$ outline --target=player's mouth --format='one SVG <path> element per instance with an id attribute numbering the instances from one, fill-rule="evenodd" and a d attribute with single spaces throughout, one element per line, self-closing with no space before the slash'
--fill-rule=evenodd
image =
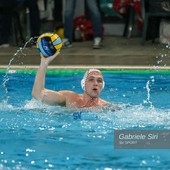
<path id="1" fill-rule="evenodd" d="M 93 88 L 93 91 L 96 92 L 99 90 L 97 88 Z"/>

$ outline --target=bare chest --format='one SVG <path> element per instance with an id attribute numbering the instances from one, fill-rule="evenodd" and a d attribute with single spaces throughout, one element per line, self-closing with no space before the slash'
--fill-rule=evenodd
<path id="1" fill-rule="evenodd" d="M 68 107 L 74 107 L 81 108 L 88 107 L 103 106 L 107 104 L 101 100 L 96 101 L 94 100 L 90 100 L 86 101 L 85 102 L 81 96 L 77 97 L 73 97 L 67 100 L 66 105 Z"/>

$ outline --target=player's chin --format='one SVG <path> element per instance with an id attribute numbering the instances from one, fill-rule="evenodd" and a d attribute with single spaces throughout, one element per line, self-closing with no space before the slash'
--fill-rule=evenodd
<path id="1" fill-rule="evenodd" d="M 98 98 L 99 97 L 99 93 L 93 93 L 91 96 L 94 98 Z"/>

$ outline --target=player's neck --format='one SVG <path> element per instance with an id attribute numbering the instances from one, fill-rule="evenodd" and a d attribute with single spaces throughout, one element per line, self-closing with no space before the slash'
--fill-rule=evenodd
<path id="1" fill-rule="evenodd" d="M 83 107 L 89 107 L 96 106 L 98 104 L 99 98 L 100 97 L 94 98 L 90 96 L 86 93 L 84 93 L 83 96 L 83 103 L 84 103 Z"/>

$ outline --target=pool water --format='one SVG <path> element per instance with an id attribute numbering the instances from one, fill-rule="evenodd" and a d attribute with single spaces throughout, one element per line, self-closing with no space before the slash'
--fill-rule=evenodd
<path id="1" fill-rule="evenodd" d="M 120 150 L 114 148 L 114 129 L 153 129 L 157 130 L 164 129 L 170 130 L 170 103 L 169 99 L 170 89 L 170 71 L 103 71 L 106 86 L 101 95 L 102 98 L 113 103 L 118 103 L 120 109 L 116 110 L 114 104 L 102 108 L 82 109 L 70 109 L 58 106 L 47 106 L 32 99 L 31 92 L 35 75 L 35 71 L 11 71 L 7 73 L 1 70 L 0 77 L 1 83 L 0 92 L 0 169 L 21 169 L 25 170 L 44 169 L 100 169 L 98 170 L 125 169 L 170 169 L 170 165 L 169 161 L 170 155 L 170 151 L 163 149 L 128 149 Z M 76 91 L 78 94 L 83 92 L 80 86 L 80 80 L 82 79 L 84 71 L 70 70 L 56 71 L 48 72 L 46 80 L 46 87 L 50 89 L 57 90 L 66 89 Z M 75 117 L 75 114 L 82 112 L 81 117 Z"/>

